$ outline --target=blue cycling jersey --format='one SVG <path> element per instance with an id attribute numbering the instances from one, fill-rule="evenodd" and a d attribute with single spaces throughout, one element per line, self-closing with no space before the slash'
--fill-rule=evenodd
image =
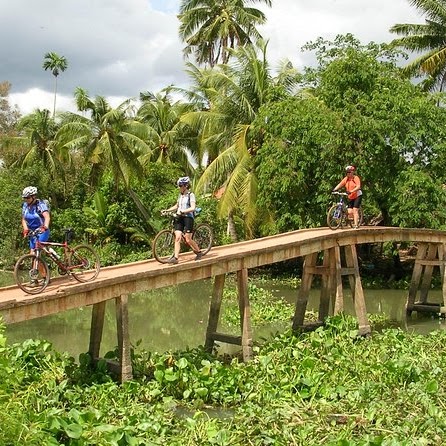
<path id="1" fill-rule="evenodd" d="M 48 207 L 45 202 L 37 199 L 34 203 L 29 206 L 25 201 L 22 206 L 22 217 L 25 219 L 27 226 L 30 230 L 34 230 L 40 227 L 44 224 L 44 218 L 42 214 L 46 211 L 50 212 L 49 211 Z"/>

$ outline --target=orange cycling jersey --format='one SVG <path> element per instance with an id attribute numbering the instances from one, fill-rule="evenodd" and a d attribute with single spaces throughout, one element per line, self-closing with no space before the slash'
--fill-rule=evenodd
<path id="1" fill-rule="evenodd" d="M 349 200 L 353 200 L 357 198 L 358 196 L 362 195 L 360 178 L 355 175 L 351 177 L 347 176 L 343 178 L 340 184 L 341 187 L 345 187 L 348 194 L 348 198 Z M 359 186 L 359 189 L 352 193 L 351 191 Z"/>

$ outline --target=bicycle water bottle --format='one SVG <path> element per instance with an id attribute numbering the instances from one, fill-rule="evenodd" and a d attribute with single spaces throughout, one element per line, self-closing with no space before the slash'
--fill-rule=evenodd
<path id="1" fill-rule="evenodd" d="M 60 259 L 60 257 L 58 253 L 51 247 L 48 248 L 49 251 L 52 255 L 53 256 L 58 260 Z"/>

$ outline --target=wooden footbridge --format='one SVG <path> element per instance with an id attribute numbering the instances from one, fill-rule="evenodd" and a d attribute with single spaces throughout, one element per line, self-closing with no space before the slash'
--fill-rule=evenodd
<path id="1" fill-rule="evenodd" d="M 301 286 L 298 293 L 292 325 L 294 330 L 306 330 L 305 313 L 314 276 L 321 276 L 321 285 L 318 323 L 323 324 L 330 311 L 337 313 L 343 310 L 344 294 L 342 277 L 347 275 L 358 323 L 359 334 L 364 335 L 370 333 L 356 251 L 356 244 L 401 241 L 416 243 L 418 247 L 406 308 L 407 313 L 414 311 L 445 312 L 443 305 L 428 303 L 428 293 L 434 267 L 438 266 L 444 279 L 446 256 L 445 250 L 446 231 L 385 227 L 365 227 L 358 229 L 332 231 L 327 228 L 305 229 L 269 237 L 213 248 L 202 260 L 195 262 L 191 254 L 182 254 L 178 265 L 162 265 L 153 260 L 144 261 L 112 267 L 103 268 L 95 281 L 83 284 L 75 283 L 67 278 L 58 278 L 52 281 L 43 294 L 27 295 L 15 286 L 0 288 L 0 314 L 7 325 L 89 305 L 93 305 L 89 351 L 94 360 L 100 359 L 100 352 L 106 301 L 114 299 L 116 304 L 117 340 L 119 355 L 119 363 L 111 364 L 124 382 L 132 377 L 128 312 L 128 297 L 133 293 L 209 278 L 214 279 L 205 343 L 207 349 L 212 350 L 216 341 L 240 345 L 245 361 L 252 357 L 252 336 L 248 290 L 248 270 L 253 268 L 300 257 L 305 258 Z M 218 332 L 218 326 L 225 280 L 227 273 L 236 273 L 240 314 L 240 336 L 235 336 Z M 443 280 L 443 301 L 446 296 L 446 281 Z"/>

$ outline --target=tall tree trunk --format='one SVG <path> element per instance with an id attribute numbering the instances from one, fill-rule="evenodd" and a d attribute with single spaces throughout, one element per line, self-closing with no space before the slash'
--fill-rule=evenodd
<path id="1" fill-rule="evenodd" d="M 228 214 L 227 227 L 227 235 L 229 235 L 232 242 L 237 242 L 238 240 L 236 229 L 235 227 L 234 216 L 232 211 L 231 210 Z"/>

